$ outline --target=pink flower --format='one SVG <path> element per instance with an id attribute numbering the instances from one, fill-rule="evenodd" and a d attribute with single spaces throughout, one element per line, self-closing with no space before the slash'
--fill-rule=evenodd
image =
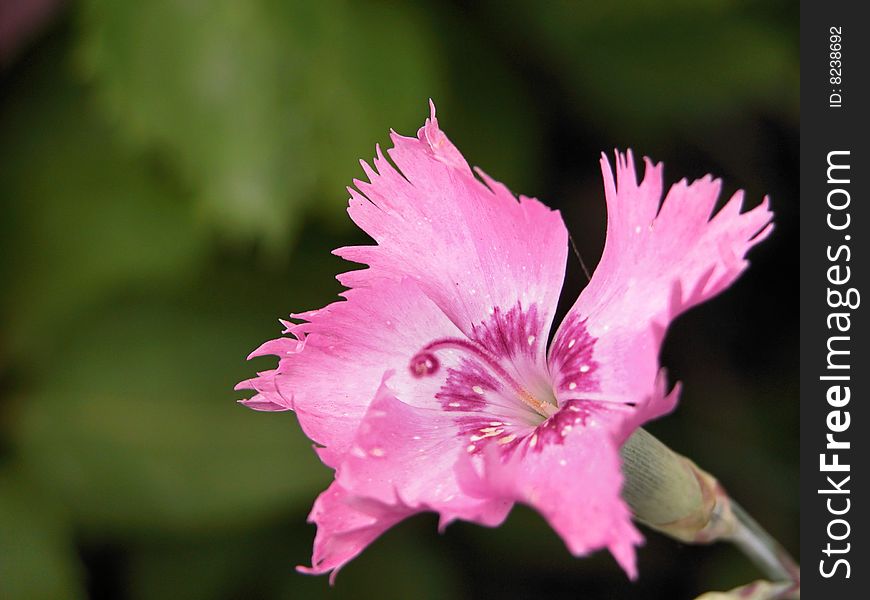
<path id="1" fill-rule="evenodd" d="M 668 393 L 657 359 L 666 327 L 678 314 L 724 290 L 748 266 L 744 254 L 772 230 L 768 201 L 741 215 L 742 192 L 738 192 L 711 220 L 721 183 L 709 177 L 673 185 L 662 204 L 662 165 L 645 160 L 644 180 L 638 185 L 631 153 L 616 155 L 616 180 L 605 156 L 601 159 L 608 215 L 606 244 L 599 266 L 548 345 L 548 338 L 563 280 L 568 248 L 567 231 L 559 213 L 530 197 L 516 197 L 503 185 L 472 168 L 439 128 L 433 105 L 431 116 L 413 139 L 392 133 L 391 165 L 378 148 L 373 168 L 363 163 L 368 182 L 355 180 L 347 212 L 377 245 L 339 248 L 335 254 L 368 267 L 339 275 L 345 298 L 318 310 L 292 315 L 300 324 L 284 322 L 288 336 L 265 343 L 250 356 L 273 354 L 280 358 L 279 366 L 237 386 L 258 392 L 243 404 L 261 411 L 293 410 L 324 463 L 335 470 L 335 481 L 317 498 L 309 519 L 318 526 L 310 573 L 334 573 L 387 529 L 408 516 L 424 511 L 439 512 L 441 528 L 457 518 L 494 527 L 504 520 L 515 501 L 531 505 L 545 517 L 575 556 L 607 547 L 631 578 L 635 577 L 635 548 L 642 540 L 621 497 L 620 446 L 639 424 L 673 409 L 678 389 Z"/>

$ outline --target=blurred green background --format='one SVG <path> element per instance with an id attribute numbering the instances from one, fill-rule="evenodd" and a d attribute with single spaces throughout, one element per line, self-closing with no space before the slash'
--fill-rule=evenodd
<path id="1" fill-rule="evenodd" d="M 752 255 L 753 266 L 732 290 L 677 321 L 668 339 L 662 361 L 686 387 L 677 412 L 649 427 L 666 442 L 717 475 L 739 501 L 794 553 L 798 551 L 797 283 L 798 3 L 777 1 L 498 2 L 206 0 L 109 1 L 3 0 L 0 11 L 0 598 L 22 598 L 689 598 L 705 590 L 730 588 L 758 577 L 753 568 L 731 547 L 685 547 L 651 532 L 639 553 L 640 579 L 632 585 L 606 553 L 575 560 L 539 516 L 521 507 L 496 531 L 459 523 L 438 536 L 434 516 L 417 516 L 386 534 L 339 575 L 336 587 L 293 571 L 309 561 L 314 528 L 304 522 L 313 499 L 330 479 L 290 414 L 259 414 L 236 405 L 235 383 L 273 365 L 267 358 L 245 363 L 246 352 L 280 333 L 276 318 L 328 303 L 340 289 L 332 275 L 347 268 L 329 250 L 366 240 L 345 215 L 346 187 L 391 128 L 412 135 L 428 115 L 427 98 L 436 99 L 441 124 L 468 159 L 513 188 L 560 208 L 586 262 L 593 266 L 604 242 L 604 203 L 597 163 L 599 152 L 619 146 L 665 161 L 668 180 L 714 173 L 724 178 L 727 195 L 742 186 L 752 204 L 771 193 L 778 228 Z M 572 256 L 562 304 L 563 313 L 585 283 Z"/>

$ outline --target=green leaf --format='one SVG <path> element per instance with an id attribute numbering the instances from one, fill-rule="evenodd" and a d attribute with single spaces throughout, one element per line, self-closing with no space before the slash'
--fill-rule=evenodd
<path id="1" fill-rule="evenodd" d="M 402 600 L 410 598 L 417 600 L 460 599 L 465 597 L 456 566 L 452 563 L 449 548 L 437 532 L 437 521 L 433 514 L 416 516 L 393 527 L 344 567 L 338 575 L 334 587 L 329 586 L 327 577 L 303 577 L 297 574 L 288 574 L 283 578 L 280 598 L 327 598 L 331 600 L 354 600 L 360 597 L 360 590 L 366 590 L 366 596 L 386 600 Z"/>
<path id="2" fill-rule="evenodd" d="M 630 137 L 635 145 L 642 136 L 669 134 L 676 128 L 687 132 L 706 119 L 720 119 L 748 108 L 765 107 L 797 115 L 798 52 L 789 20 L 794 11 L 785 2 L 771 3 L 766 10 L 751 10 L 736 2 L 722 1 L 661 3 L 648 0 L 636 0 L 632 2 L 584 4 L 581 10 L 576 3 L 564 1 L 543 3 L 488 3 L 488 15 L 522 46 L 520 50 L 549 70 L 547 74 L 562 82 L 577 113 L 606 132 Z"/>
<path id="3" fill-rule="evenodd" d="M 235 403 L 243 394 L 232 391 L 233 384 L 275 361 L 245 364 L 244 353 L 279 331 L 272 326 L 273 303 L 256 300 L 257 284 L 242 274 L 230 272 L 194 284 L 194 289 L 181 293 L 156 293 L 114 302 L 66 326 L 63 339 L 40 372 L 31 374 L 31 388 L 21 393 L 15 410 L 19 419 L 14 443 L 25 469 L 47 489 L 69 506 L 77 522 L 91 532 L 156 534 L 171 532 L 233 529 L 270 520 L 289 511 L 303 518 L 316 494 L 327 485 L 332 473 L 320 464 L 292 413 L 258 414 Z"/>
<path id="4" fill-rule="evenodd" d="M 0 187 L 3 191 L 4 212 L 0 222 L 0 274 L 5 282 L 0 300 L 0 326 L 4 330 L 6 351 L 15 356 L 36 356 L 50 348 L 48 342 L 83 310 L 102 296 L 152 285 L 173 286 L 186 279 L 201 261 L 206 239 L 203 228 L 196 226 L 190 203 L 170 178 L 162 177 L 155 165 L 135 159 L 118 144 L 113 131 L 89 105 L 83 88 L 72 81 L 60 59 L 64 45 L 51 43 L 28 65 L 0 113 Z"/>
<path id="5" fill-rule="evenodd" d="M 460 581 L 447 544 L 438 532 L 435 515 L 415 517 L 392 528 L 340 571 L 335 586 L 330 586 L 328 576 L 312 576 L 299 573 L 293 568 L 300 564 L 310 564 L 314 528 L 298 519 L 230 535 L 190 536 L 181 541 L 162 540 L 137 544 L 131 553 L 128 579 L 134 600 L 146 600 L 176 597 L 192 600 L 224 597 L 289 598 L 354 600 L 362 596 L 386 600 L 464 598 Z"/>
<path id="6" fill-rule="evenodd" d="M 238 238 L 258 237 L 274 245 L 285 242 L 309 209 L 323 207 L 324 213 L 344 218 L 345 187 L 358 172 L 357 158 L 373 155 L 374 143 L 391 127 L 418 126 L 427 112 L 426 99 L 440 90 L 432 42 L 420 18 L 406 4 L 363 4 L 332 0 L 314 3 L 266 0 L 202 2 L 155 1 L 142 4 L 92 0 L 83 5 L 81 61 L 84 73 L 94 84 L 99 98 L 137 147 L 155 149 L 168 158 L 195 192 L 202 215 L 224 234 Z"/>
<path id="7" fill-rule="evenodd" d="M 6 470 L 0 473 L 0 597 L 7 598 L 49 599 L 60 598 L 70 599 L 84 597 L 81 572 L 71 540 L 71 532 L 60 511 L 21 478 Z"/>
<path id="8" fill-rule="evenodd" d="M 269 581 L 292 569 L 292 565 L 272 558 L 286 553 L 279 535 L 286 536 L 288 532 L 282 528 L 270 527 L 267 532 L 255 530 L 229 535 L 185 536 L 184 540 L 161 540 L 137 544 L 131 554 L 128 579 L 133 600 L 158 600 L 168 598 L 182 598 L 189 600 L 254 596 L 264 598 L 274 596 L 263 592 L 265 588 L 274 587 L 274 583 Z M 246 586 L 254 583 L 256 592 Z"/>

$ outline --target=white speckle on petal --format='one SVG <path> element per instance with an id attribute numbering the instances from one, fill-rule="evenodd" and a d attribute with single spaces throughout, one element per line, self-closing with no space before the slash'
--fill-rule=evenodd
<path id="1" fill-rule="evenodd" d="M 481 386 L 477 385 L 476 385 L 472 387 L 472 390 L 477 394 L 481 394 L 481 396 L 484 392 L 483 388 Z"/>
<path id="2" fill-rule="evenodd" d="M 477 447 L 473 444 L 469 444 L 466 449 L 469 453 L 473 452 L 476 448 Z"/>
<path id="3" fill-rule="evenodd" d="M 529 337 L 528 335 L 527 341 L 529 346 L 533 345 L 534 342 L 537 336 L 531 335 Z"/>
<path id="4" fill-rule="evenodd" d="M 449 407 L 456 408 L 460 407 L 462 405 L 458 402 L 452 402 L 448 404 Z"/>
<path id="5" fill-rule="evenodd" d="M 537 434 L 533 434 L 533 435 L 530 440 L 529 445 L 531 447 L 535 447 L 537 443 L 538 438 Z"/>
<path id="6" fill-rule="evenodd" d="M 379 447 L 375 447 L 375 448 L 370 449 L 369 453 L 371 456 L 378 457 L 382 457 L 385 455 L 385 451 Z"/>
<path id="7" fill-rule="evenodd" d="M 511 442 L 516 439 L 516 434 L 512 433 L 508 435 L 503 437 L 498 440 L 498 444 L 502 445 L 507 444 Z"/>
<path id="8" fill-rule="evenodd" d="M 560 459 L 559 464 L 559 465 L 563 467 L 567 465 L 567 461 L 564 459 Z"/>
<path id="9" fill-rule="evenodd" d="M 581 373 L 585 373 L 589 371 L 590 369 L 591 368 L 587 365 L 581 365 L 579 369 Z"/>
<path id="10" fill-rule="evenodd" d="M 569 387 L 570 390 L 572 390 L 576 389 L 577 386 L 576 382 L 571 382 L 568 387 Z"/>
<path id="11" fill-rule="evenodd" d="M 635 233 L 638 234 L 641 232 L 641 228 L 640 226 L 636 226 L 635 229 Z"/>
<path id="12" fill-rule="evenodd" d="M 573 346 L 576 344 L 576 339 L 574 339 L 572 338 L 569 342 L 567 346 L 569 349 L 574 347 Z"/>

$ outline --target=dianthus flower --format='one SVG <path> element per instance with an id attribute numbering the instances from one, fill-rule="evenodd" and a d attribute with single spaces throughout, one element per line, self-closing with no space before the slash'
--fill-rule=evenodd
<path id="1" fill-rule="evenodd" d="M 423 510 L 439 513 L 441 529 L 456 518 L 494 527 L 502 522 L 516 501 L 539 510 L 576 556 L 607 547 L 631 578 L 636 577 L 635 548 L 642 540 L 620 495 L 622 480 L 619 447 L 644 422 L 673 409 L 678 390 L 669 391 L 657 360 L 664 333 L 676 315 L 724 290 L 746 267 L 745 253 L 772 230 L 768 201 L 742 214 L 740 191 L 711 219 L 721 183 L 708 176 L 689 184 L 684 180 L 673 186 L 662 203 L 662 166 L 646 159 L 643 181 L 638 183 L 631 153 L 616 155 L 616 179 L 606 157 L 601 159 L 607 208 L 607 232 L 604 252 L 592 278 L 547 344 L 566 268 L 568 233 L 560 214 L 532 198 L 514 195 L 503 185 L 471 167 L 438 126 L 433 105 L 431 115 L 415 138 L 391 133 L 390 163 L 378 147 L 373 167 L 362 163 L 368 181 L 354 181 L 347 210 L 355 223 L 375 240 L 375 245 L 339 248 L 336 255 L 369 267 L 339 275 L 344 298 L 321 309 L 292 315 L 298 323 L 284 322 L 286 336 L 265 343 L 250 356 L 278 355 L 279 366 L 237 386 L 257 393 L 241 403 L 260 411 L 294 411 L 322 461 L 336 472 L 334 481 L 316 500 L 309 519 L 317 525 L 312 564 L 305 572 L 333 574 L 391 526 Z"/>

